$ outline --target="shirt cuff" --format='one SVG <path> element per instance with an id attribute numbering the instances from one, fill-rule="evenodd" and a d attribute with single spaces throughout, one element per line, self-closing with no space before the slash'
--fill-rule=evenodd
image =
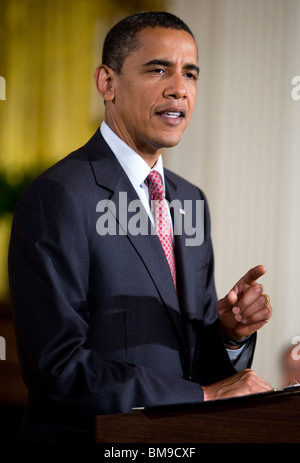
<path id="1" fill-rule="evenodd" d="M 242 353 L 246 345 L 246 343 L 239 348 L 234 350 L 235 349 L 232 349 L 226 348 L 228 354 L 231 361 L 233 362 L 237 361 L 239 357 Z"/>

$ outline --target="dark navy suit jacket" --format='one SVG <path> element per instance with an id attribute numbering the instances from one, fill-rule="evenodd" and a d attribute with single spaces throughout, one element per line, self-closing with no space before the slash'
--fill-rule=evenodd
<path id="1" fill-rule="evenodd" d="M 132 216 L 119 210 L 120 192 L 125 193 L 128 203 L 138 197 L 128 178 L 98 130 L 90 141 L 38 177 L 20 198 L 14 216 L 9 255 L 9 272 L 14 317 L 21 368 L 30 393 L 23 435 L 24 440 L 36 442 L 66 441 L 74 436 L 92 436 L 95 416 L 100 414 L 129 412 L 136 406 L 203 401 L 202 385 L 210 384 L 235 373 L 217 330 L 216 296 L 213 272 L 213 251 L 211 242 L 209 213 L 205 197 L 199 189 L 169 171 L 165 170 L 166 194 L 168 201 L 204 200 L 204 242 L 199 246 L 187 246 L 185 234 L 175 236 L 178 294 L 175 290 L 165 256 L 157 236 L 125 233 L 126 223 Z M 110 199 L 112 213 L 116 212 L 116 234 L 100 235 L 96 227 L 100 214 L 96 204 Z M 240 362 L 249 367 L 251 363 L 255 339 L 247 347 Z M 174 221 L 179 211 L 174 209 Z"/>

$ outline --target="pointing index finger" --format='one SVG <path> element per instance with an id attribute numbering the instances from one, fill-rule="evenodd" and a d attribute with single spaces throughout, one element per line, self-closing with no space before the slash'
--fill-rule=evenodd
<path id="1" fill-rule="evenodd" d="M 258 266 L 254 267 L 251 269 L 241 278 L 240 283 L 242 283 L 251 286 L 255 281 L 266 273 L 266 267 L 263 265 L 256 265 Z"/>

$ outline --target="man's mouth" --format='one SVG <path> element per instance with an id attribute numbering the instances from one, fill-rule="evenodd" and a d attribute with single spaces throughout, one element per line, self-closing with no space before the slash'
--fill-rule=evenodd
<path id="1" fill-rule="evenodd" d="M 184 118 L 186 114 L 185 110 L 177 109 L 173 109 L 169 108 L 171 109 L 165 109 L 157 112 L 158 115 L 163 117 L 165 119 L 171 121 L 179 121 L 179 119 Z"/>
<path id="2" fill-rule="evenodd" d="M 180 112 L 166 111 L 168 112 L 164 112 L 165 115 L 172 118 L 183 117 L 183 114 Z"/>

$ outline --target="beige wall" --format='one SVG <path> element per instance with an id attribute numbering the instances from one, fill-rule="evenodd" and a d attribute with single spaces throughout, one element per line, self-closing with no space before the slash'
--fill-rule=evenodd
<path id="1" fill-rule="evenodd" d="M 197 38 L 201 71 L 199 85 L 198 105 L 191 124 L 180 145 L 165 155 L 166 165 L 203 188 L 208 197 L 213 225 L 212 232 L 215 250 L 217 295 L 223 296 L 250 267 L 262 263 L 267 266 L 267 273 L 261 280 L 271 297 L 274 313 L 271 322 L 259 332 L 254 369 L 275 386 L 281 385 L 279 358 L 283 348 L 291 344 L 293 336 L 300 335 L 300 307 L 298 293 L 300 282 L 300 129 L 300 102 L 292 99 L 292 78 L 300 74 L 300 0 L 169 0 L 169 10 L 177 14 L 190 25 Z"/>

